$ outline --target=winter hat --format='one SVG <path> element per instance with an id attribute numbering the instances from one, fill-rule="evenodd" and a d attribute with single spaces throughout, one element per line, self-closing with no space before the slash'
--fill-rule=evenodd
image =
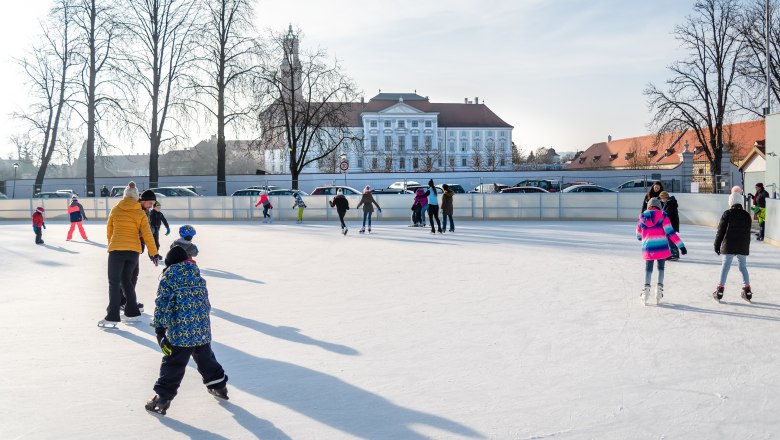
<path id="1" fill-rule="evenodd" d="M 659 198 L 653 198 L 650 199 L 647 203 L 647 209 L 656 208 L 660 210 L 662 209 L 662 204 Z"/>
<path id="2" fill-rule="evenodd" d="M 132 181 L 128 183 L 128 184 L 124 191 L 123 196 L 123 197 L 128 198 L 128 197 L 137 200 L 139 197 L 139 193 L 135 182 Z"/>
<path id="3" fill-rule="evenodd" d="M 160 201 L 156 201 L 156 199 L 153 205 L 153 207 L 157 207 L 162 205 L 158 202 Z"/>
<path id="4" fill-rule="evenodd" d="M 174 264 L 181 263 L 189 258 L 186 251 L 182 247 L 178 246 L 173 246 L 169 251 L 166 256 L 164 261 L 166 266 L 170 266 Z"/>
<path id="5" fill-rule="evenodd" d="M 71 200 L 78 200 L 78 196 L 75 194 L 74 193 L 71 197 Z"/>
<path id="6" fill-rule="evenodd" d="M 418 188 L 416 191 L 416 195 L 419 196 L 425 195 L 424 194 L 425 191 L 422 188 Z"/>
<path id="7" fill-rule="evenodd" d="M 182 238 L 193 237 L 197 234 L 195 228 L 190 225 L 182 225 L 179 230 L 179 234 Z"/>
<path id="8" fill-rule="evenodd" d="M 343 195 L 343 190 L 339 188 L 336 193 L 336 195 Z"/>
<path id="9" fill-rule="evenodd" d="M 145 190 L 141 195 L 139 200 L 142 201 L 156 201 L 156 194 L 151 190 Z"/>
<path id="10" fill-rule="evenodd" d="M 741 187 L 735 186 L 731 188 L 731 193 L 728 200 L 728 206 L 730 207 L 736 205 L 742 205 L 744 200 Z"/>
<path id="11" fill-rule="evenodd" d="M 363 191 L 365 193 L 367 193 L 371 191 L 371 189 L 370 185 L 366 185 Z"/>
<path id="12" fill-rule="evenodd" d="M 659 194 L 659 198 L 661 199 L 665 198 L 669 198 L 669 193 L 666 191 L 661 191 Z"/>
<path id="13" fill-rule="evenodd" d="M 35 211 L 39 213 L 43 214 L 45 210 L 43 207 L 37 207 Z"/>
<path id="14" fill-rule="evenodd" d="M 764 189 L 764 187 L 763 183 L 760 182 L 755 184 L 755 186 L 758 188 Z"/>

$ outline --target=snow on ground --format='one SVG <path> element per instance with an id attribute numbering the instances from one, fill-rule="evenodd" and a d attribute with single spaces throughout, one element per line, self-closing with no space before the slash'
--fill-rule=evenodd
<path id="1" fill-rule="evenodd" d="M 142 323 L 107 331 L 96 327 L 107 306 L 105 230 L 101 222 L 84 223 L 92 242 L 65 242 L 66 223 L 48 222 L 44 246 L 36 246 L 29 223 L 0 223 L 0 269 L 4 275 L 0 303 L 0 437 L 4 439 L 76 438 L 321 439 L 364 438 L 368 439 L 709 438 L 770 438 L 780 432 L 780 374 L 776 344 L 780 318 L 778 248 L 754 242 L 749 262 L 755 302 L 747 305 L 739 300 L 740 274 L 734 266 L 722 305 L 709 297 L 717 282 L 720 264 L 712 249 L 713 229 L 683 225 L 682 237 L 691 252 L 681 261 L 667 263 L 665 303 L 660 307 L 643 307 L 638 300 L 644 266 L 632 224 L 596 222 L 458 222 L 456 233 L 439 236 L 399 223 L 379 222 L 371 236 L 358 236 L 356 224 L 344 238 L 334 223 L 294 224 L 196 223 L 199 264 L 210 288 L 215 353 L 229 375 L 230 402 L 220 403 L 206 393 L 196 370 L 189 367 L 182 386 L 166 417 L 153 416 L 143 409 L 159 370 L 160 352 L 149 326 L 159 271 L 143 256 L 138 291 L 146 310 Z M 166 249 L 175 234 L 161 239 Z"/>

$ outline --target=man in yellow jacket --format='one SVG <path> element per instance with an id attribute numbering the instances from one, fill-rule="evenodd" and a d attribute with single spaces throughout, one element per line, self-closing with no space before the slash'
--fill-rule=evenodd
<path id="1" fill-rule="evenodd" d="M 108 258 L 109 301 L 106 317 L 97 324 L 102 327 L 115 327 L 120 320 L 120 304 L 123 290 L 127 300 L 124 311 L 127 321 L 135 321 L 141 313 L 138 307 L 134 285 L 132 281 L 132 275 L 139 262 L 139 256 L 142 252 L 141 237 L 143 237 L 150 258 L 156 265 L 161 259 L 153 237 L 145 210 L 156 200 L 153 191 L 146 190 L 141 198 L 135 183 L 131 181 L 124 191 L 124 197 L 111 211 L 107 220 Z"/>

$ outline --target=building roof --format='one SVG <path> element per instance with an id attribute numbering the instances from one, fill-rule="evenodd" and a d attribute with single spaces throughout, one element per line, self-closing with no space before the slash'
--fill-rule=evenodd
<path id="1" fill-rule="evenodd" d="M 487 128 L 513 128 L 510 124 L 506 123 L 484 104 L 448 103 L 431 103 L 426 99 L 408 101 L 404 99 L 403 104 L 426 113 L 438 113 L 438 126 L 442 128 L 462 127 Z M 362 127 L 362 114 L 379 112 L 399 103 L 397 99 L 393 101 L 389 100 L 372 100 L 366 103 L 350 103 L 347 112 L 347 116 L 353 126 Z"/>
<path id="2" fill-rule="evenodd" d="M 409 101 L 426 101 L 430 100 L 426 97 L 421 96 L 415 93 L 380 93 L 379 94 L 370 99 L 370 101 L 389 101 L 398 102 L 402 98 L 404 102 Z"/>
<path id="3" fill-rule="evenodd" d="M 692 130 L 668 133 L 660 136 L 654 135 L 649 135 L 596 143 L 577 156 L 565 169 L 570 170 L 599 169 L 660 168 L 674 168 L 679 165 L 680 161 L 679 153 L 683 151 L 687 142 L 690 151 L 695 153 L 694 161 L 706 161 L 706 154 Z M 765 138 L 764 119 L 755 121 L 732 124 L 724 127 L 725 131 L 726 142 L 733 146 L 731 152 L 734 159 L 740 160 L 746 157 L 753 147 L 757 140 Z"/>
<path id="4" fill-rule="evenodd" d="M 765 160 L 766 153 L 765 150 L 765 140 L 760 140 L 755 143 L 754 147 L 743 160 L 739 168 L 739 172 L 744 172 L 744 169 L 750 164 L 753 159 L 760 158 L 761 160 Z"/>

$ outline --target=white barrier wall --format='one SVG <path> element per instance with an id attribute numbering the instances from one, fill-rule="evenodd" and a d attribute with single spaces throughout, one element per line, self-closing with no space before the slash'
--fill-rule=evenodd
<path id="1" fill-rule="evenodd" d="M 776 199 L 769 199 L 767 202 L 767 221 L 765 227 L 765 241 L 769 242 L 777 246 L 780 246 L 780 200 Z"/>

